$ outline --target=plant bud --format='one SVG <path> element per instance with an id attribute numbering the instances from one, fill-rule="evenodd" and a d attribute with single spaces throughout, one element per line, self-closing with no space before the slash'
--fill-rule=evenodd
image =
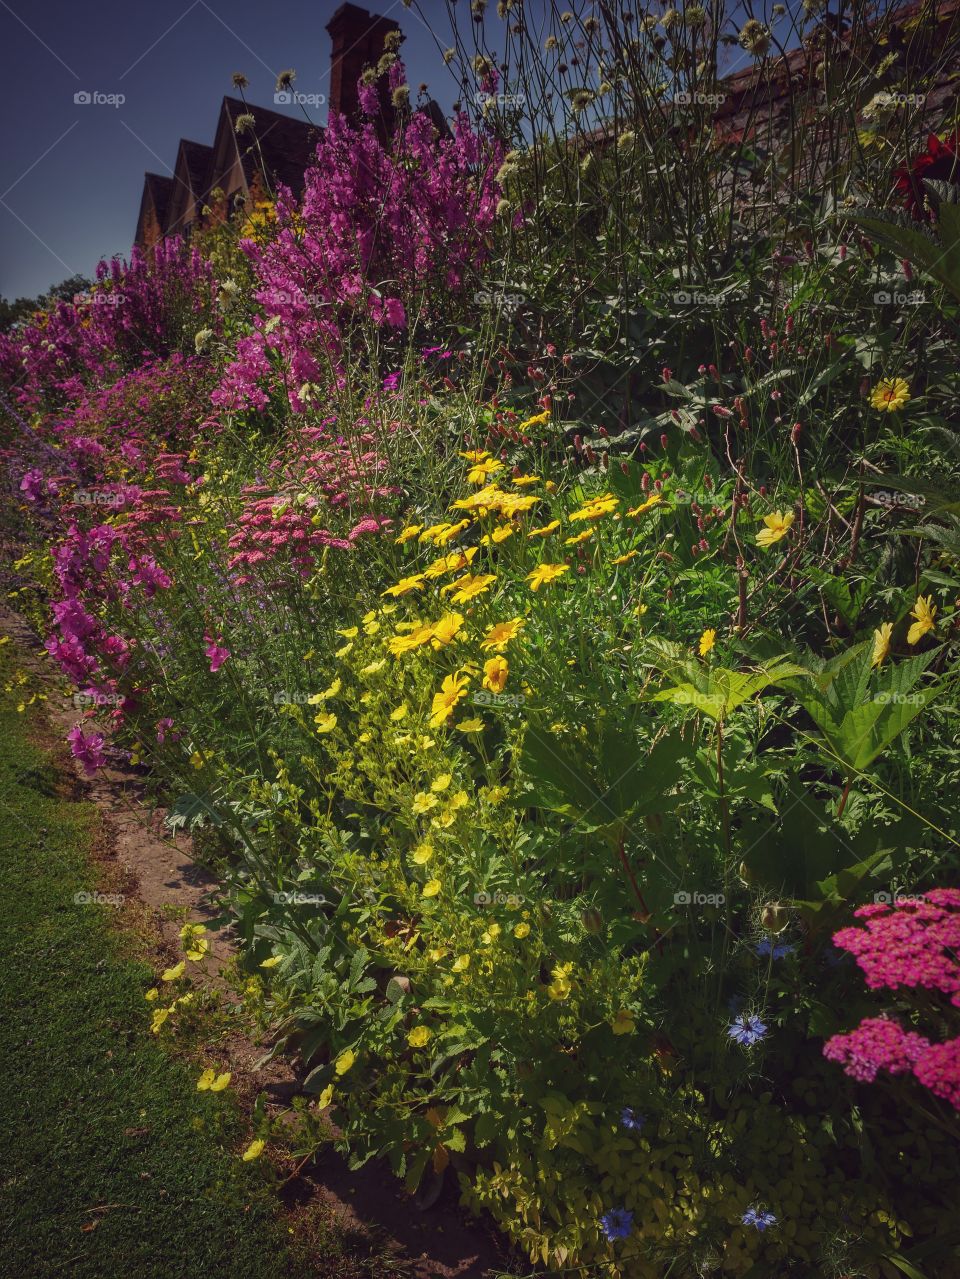
<path id="1" fill-rule="evenodd" d="M 763 928 L 771 934 L 776 935 L 784 931 L 789 921 L 789 912 L 780 902 L 769 902 L 763 908 L 761 914 L 761 923 Z"/>

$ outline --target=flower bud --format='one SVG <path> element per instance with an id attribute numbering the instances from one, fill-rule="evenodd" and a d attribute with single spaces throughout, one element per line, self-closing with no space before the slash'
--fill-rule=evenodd
<path id="1" fill-rule="evenodd" d="M 789 923 L 789 914 L 788 909 L 778 902 L 768 902 L 763 908 L 761 914 L 761 924 L 764 930 L 774 935 L 782 933 Z"/>

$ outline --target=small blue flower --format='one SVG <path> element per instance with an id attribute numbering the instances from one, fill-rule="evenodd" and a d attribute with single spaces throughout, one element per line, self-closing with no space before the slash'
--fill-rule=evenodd
<path id="1" fill-rule="evenodd" d="M 757 1015 L 742 1014 L 730 1024 L 727 1031 L 728 1036 L 738 1043 L 744 1046 L 751 1046 L 764 1038 L 767 1032 L 767 1027 Z"/>
<path id="2" fill-rule="evenodd" d="M 743 1225 L 754 1225 L 758 1231 L 763 1232 L 769 1227 L 777 1224 L 777 1217 L 771 1212 L 755 1206 L 750 1208 L 743 1214 L 742 1221 Z"/>
<path id="3" fill-rule="evenodd" d="M 646 1121 L 645 1116 L 637 1114 L 631 1107 L 624 1107 L 621 1112 L 620 1120 L 621 1126 L 629 1130 L 640 1131 Z"/>
<path id="4" fill-rule="evenodd" d="M 623 1208 L 617 1208 L 609 1211 L 601 1217 L 600 1223 L 608 1241 L 627 1238 L 632 1231 L 633 1213 Z"/>
<path id="5" fill-rule="evenodd" d="M 782 943 L 774 944 L 770 938 L 766 936 L 756 947 L 756 953 L 758 957 L 765 958 L 772 955 L 773 960 L 778 960 L 790 954 L 795 950 L 795 945 L 788 943 Z"/>

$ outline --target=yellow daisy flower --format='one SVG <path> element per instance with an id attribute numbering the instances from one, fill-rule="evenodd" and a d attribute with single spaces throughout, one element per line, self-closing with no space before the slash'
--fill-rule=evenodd
<path id="1" fill-rule="evenodd" d="M 899 410 L 910 400 L 910 390 L 908 382 L 902 378 L 882 379 L 871 392 L 870 399 L 871 406 L 880 411 L 891 412 Z"/>

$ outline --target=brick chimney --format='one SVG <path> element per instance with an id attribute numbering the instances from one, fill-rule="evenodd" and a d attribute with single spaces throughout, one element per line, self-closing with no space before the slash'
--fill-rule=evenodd
<path id="1" fill-rule="evenodd" d="M 341 5 L 333 15 L 326 28 L 332 41 L 329 106 L 330 112 L 338 112 L 349 118 L 355 117 L 359 109 L 357 82 L 365 66 L 377 64 L 384 51 L 384 40 L 388 33 L 401 29 L 395 21 L 367 11 L 348 2 Z"/>

